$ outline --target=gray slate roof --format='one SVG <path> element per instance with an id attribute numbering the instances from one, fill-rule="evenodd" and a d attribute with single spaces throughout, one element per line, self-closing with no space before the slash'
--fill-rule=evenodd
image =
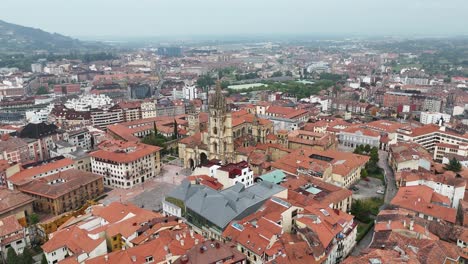
<path id="1" fill-rule="evenodd" d="M 243 184 L 239 183 L 229 188 L 219 191 L 214 190 L 206 186 L 191 184 L 187 181 L 185 181 L 171 192 L 168 196 L 184 201 L 186 207 L 192 211 L 203 217 L 217 226 L 223 229 L 233 220 L 241 219 L 259 209 L 264 202 L 274 195 L 284 190 L 284 187 L 268 182 L 262 182 L 246 188 Z"/>

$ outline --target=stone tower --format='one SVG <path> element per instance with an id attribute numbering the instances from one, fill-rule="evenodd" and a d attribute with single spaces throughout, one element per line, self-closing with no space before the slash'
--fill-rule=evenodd
<path id="1" fill-rule="evenodd" d="M 215 93 L 211 95 L 209 102 L 209 126 L 208 130 L 209 138 L 209 159 L 217 159 L 221 160 L 223 164 L 234 162 L 234 149 L 232 125 L 232 116 L 221 88 L 220 82 L 218 82 L 216 88 Z"/>
<path id="2" fill-rule="evenodd" d="M 200 113 L 192 106 L 187 116 L 188 120 L 188 134 L 191 136 L 199 132 L 200 132 L 200 124 L 199 117 Z"/>

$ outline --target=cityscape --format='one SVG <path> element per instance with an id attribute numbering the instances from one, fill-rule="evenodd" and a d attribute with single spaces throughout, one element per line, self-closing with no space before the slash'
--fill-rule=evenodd
<path id="1" fill-rule="evenodd" d="M 255 2 L 221 3 L 211 10 L 203 9 L 210 1 L 196 3 L 139 3 L 121 0 L 112 8 L 99 3 L 87 14 L 74 3 L 68 7 L 45 0 L 36 11 L 60 12 L 69 17 L 61 22 L 56 14 L 44 19 L 16 10 L 30 0 L 6 3 L 6 21 L 0 20 L 0 264 L 143 264 L 150 263 L 173 264 L 262 264 L 392 264 L 396 263 L 429 264 L 468 263 L 468 31 L 468 20 L 444 12 L 465 13 L 468 4 L 428 0 L 426 16 L 415 11 L 415 25 L 402 25 L 407 13 L 421 6 L 408 4 L 392 23 L 384 22 L 378 28 L 375 14 L 359 19 L 354 13 L 348 26 L 340 15 L 349 4 L 328 11 L 329 2 L 317 7 L 316 17 L 305 23 L 307 12 L 272 3 L 272 7 Z M 107 20 L 138 10 L 140 17 L 129 15 L 111 26 Z M 160 18 L 148 19 L 159 14 L 143 11 L 151 6 L 160 8 Z M 257 18 L 241 8 L 261 8 Z M 436 11 L 444 20 L 440 24 L 427 14 Z M 178 14 L 174 7 L 180 7 L 179 22 L 169 21 Z M 307 8 L 324 1 L 307 3 L 297 0 Z M 318 28 L 311 30 L 311 23 L 323 21 Z M 285 14 L 276 22 L 270 14 Z M 38 24 L 21 24 L 36 19 Z M 381 7 L 373 3 L 368 10 Z"/>

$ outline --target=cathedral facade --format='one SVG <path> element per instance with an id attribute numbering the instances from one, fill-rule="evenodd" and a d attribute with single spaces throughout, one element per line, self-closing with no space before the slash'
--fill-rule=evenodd
<path id="1" fill-rule="evenodd" d="M 214 93 L 210 95 L 208 106 L 208 123 L 206 130 L 202 131 L 200 127 L 200 113 L 194 110 L 187 114 L 189 136 L 179 141 L 179 157 L 183 162 L 185 168 L 193 168 L 213 159 L 219 160 L 223 164 L 238 162 L 235 149 L 238 147 L 244 147 L 253 146 L 257 143 L 266 143 L 266 137 L 269 133 L 273 133 L 273 124 L 268 120 L 256 118 L 258 117 L 245 111 L 232 112 L 222 92 L 220 84 L 218 84 Z"/>

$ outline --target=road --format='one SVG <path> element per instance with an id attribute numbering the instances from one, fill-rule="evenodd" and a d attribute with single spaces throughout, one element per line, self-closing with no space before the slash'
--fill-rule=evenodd
<path id="1" fill-rule="evenodd" d="M 390 202 L 397 193 L 397 189 L 394 174 L 392 170 L 388 164 L 388 152 L 379 150 L 379 160 L 378 164 L 384 171 L 385 178 L 386 184 L 386 189 L 384 202 L 385 202 L 381 209 L 384 209 Z M 368 248 L 368 247 L 372 241 L 374 231 L 372 227 L 371 229 L 364 237 L 355 247 L 352 252 L 352 255 L 358 255 L 361 250 Z"/>
<path id="2" fill-rule="evenodd" d="M 391 168 L 389 167 L 388 162 L 388 152 L 380 150 L 379 151 L 379 160 L 378 164 L 384 171 L 384 172 L 386 183 L 385 204 L 389 204 L 391 200 L 396 196 L 397 190 L 394 174 Z"/>
<path id="3" fill-rule="evenodd" d="M 351 253 L 351 255 L 356 256 L 358 256 L 362 250 L 363 250 L 369 247 L 369 246 L 372 241 L 373 236 L 374 232 L 374 228 L 372 227 L 362 239 L 356 245 L 353 249 Z"/>

